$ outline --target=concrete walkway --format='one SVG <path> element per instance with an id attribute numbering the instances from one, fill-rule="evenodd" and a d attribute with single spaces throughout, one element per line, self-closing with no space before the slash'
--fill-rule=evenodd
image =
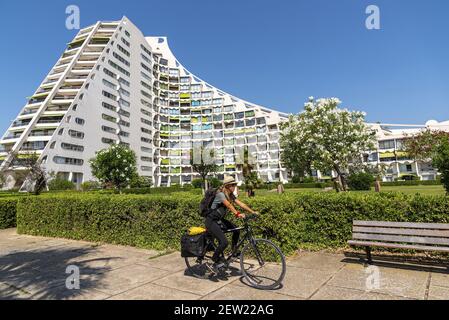
<path id="1" fill-rule="evenodd" d="M 279 290 L 265 291 L 254 289 L 246 285 L 238 275 L 225 280 L 200 280 L 185 274 L 185 264 L 179 253 L 163 255 L 155 251 L 110 245 L 101 245 L 80 241 L 17 235 L 15 229 L 0 230 L 0 299 L 183 299 L 264 299 L 268 300 L 283 299 L 449 299 L 449 269 L 441 264 L 427 265 L 415 265 L 389 262 L 377 263 L 375 268 L 366 268 L 358 258 L 351 258 L 336 254 L 302 252 L 288 260 L 287 272 L 283 287 Z M 80 273 L 80 289 L 67 289 L 66 280 L 72 273 L 71 268 L 67 274 L 67 266 L 76 266 Z"/>

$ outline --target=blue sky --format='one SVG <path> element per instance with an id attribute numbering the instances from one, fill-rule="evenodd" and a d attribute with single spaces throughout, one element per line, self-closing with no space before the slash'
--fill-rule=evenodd
<path id="1" fill-rule="evenodd" d="M 168 37 L 171 48 L 183 65 L 195 74 L 217 87 L 243 99 L 288 113 L 300 111 L 308 97 L 339 97 L 343 102 L 343 106 L 367 112 L 367 120 L 398 123 L 422 123 L 428 119 L 449 120 L 449 0 L 412 1 L 400 0 L 294 0 L 290 1 L 252 0 L 139 1 L 135 0 L 55 1 L 37 1 L 0 1 L 1 27 L 0 91 L 2 95 L 0 102 L 0 130 L 2 134 L 55 63 L 77 31 L 65 29 L 65 8 L 70 4 L 78 5 L 81 12 L 81 28 L 100 20 L 117 20 L 126 15 L 147 35 L 163 35 Z M 380 8 L 381 30 L 366 30 L 365 25 L 365 8 L 373 3 Z"/>

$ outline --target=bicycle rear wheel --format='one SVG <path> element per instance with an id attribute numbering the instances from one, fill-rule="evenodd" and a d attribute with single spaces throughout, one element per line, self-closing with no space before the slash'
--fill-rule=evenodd
<path id="1" fill-rule="evenodd" d="M 213 239 L 207 238 L 205 245 L 206 247 L 205 251 L 204 256 L 200 257 L 186 257 L 185 262 L 190 274 L 197 278 L 204 279 L 210 277 L 212 274 L 208 266 L 213 264 L 212 257 L 214 251 L 216 247 L 214 244 Z"/>
<path id="2" fill-rule="evenodd" d="M 243 249 L 240 258 L 240 264 L 243 275 L 250 285 L 256 288 L 266 290 L 279 288 L 285 276 L 286 270 L 286 265 L 285 258 L 280 248 L 270 241 L 265 239 L 253 239 Z"/>
<path id="3" fill-rule="evenodd" d="M 204 256 L 206 257 L 187 257 L 185 258 L 185 262 L 189 271 L 189 273 L 193 276 L 197 278 L 204 279 L 209 278 L 211 274 L 210 270 L 207 266 L 207 264 L 211 264 L 212 260 L 208 257 Z"/>

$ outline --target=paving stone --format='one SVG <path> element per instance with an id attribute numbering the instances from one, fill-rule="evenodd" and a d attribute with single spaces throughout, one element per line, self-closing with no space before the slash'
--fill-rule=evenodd
<path id="1" fill-rule="evenodd" d="M 331 278 L 332 274 L 331 272 L 310 269 L 306 269 L 294 267 L 287 267 L 286 274 L 282 284 L 282 287 L 276 290 L 276 293 L 279 293 L 305 299 L 309 297 Z M 236 282 L 237 285 L 242 286 L 249 286 L 249 285 L 244 278 L 240 281 Z M 279 270 L 273 268 L 273 272 L 278 272 Z"/>
<path id="2" fill-rule="evenodd" d="M 327 285 L 322 287 L 318 292 L 311 297 L 311 300 L 400 300 L 405 299 L 402 297 L 387 295 L 369 291 L 361 291 L 361 290 L 338 287 Z"/>
<path id="3" fill-rule="evenodd" d="M 350 263 L 337 273 L 329 283 L 331 285 L 364 291 L 373 286 L 378 287 L 372 290 L 376 292 L 385 294 L 405 297 L 415 299 L 424 299 L 429 273 L 427 272 L 387 267 L 369 267 L 364 267 L 364 265 L 355 263 Z M 379 282 L 376 283 L 375 278 L 377 271 L 379 271 Z"/>
<path id="4" fill-rule="evenodd" d="M 436 273 L 432 273 L 431 278 L 431 285 L 439 286 L 441 287 L 445 287 L 449 288 L 449 273 L 447 274 Z"/>
<path id="5" fill-rule="evenodd" d="M 161 286 L 150 283 L 144 285 L 117 295 L 108 298 L 108 300 L 197 300 L 202 297 L 195 294 Z"/>
<path id="6" fill-rule="evenodd" d="M 241 286 L 230 284 L 215 291 L 203 297 L 202 300 L 301 300 L 301 298 L 281 294 L 275 291 L 265 290 L 261 290 L 253 288 L 246 286 Z"/>
<path id="7" fill-rule="evenodd" d="M 0 283 L 0 300 L 21 300 L 28 299 L 32 298 L 30 293 L 5 283 Z"/>
<path id="8" fill-rule="evenodd" d="M 429 289 L 429 294 L 428 299 L 431 300 L 449 300 L 449 287 L 443 287 L 431 285 Z"/>
<path id="9" fill-rule="evenodd" d="M 318 253 L 302 252 L 297 255 L 287 260 L 287 265 L 292 266 L 308 269 L 320 270 L 323 271 L 336 272 L 342 268 L 346 263 L 343 262 L 346 256 L 338 254 L 335 255 L 323 253 Z"/>
<path id="10" fill-rule="evenodd" d="M 171 273 L 170 271 L 163 270 L 146 266 L 137 265 L 133 265 L 127 267 L 108 272 L 107 272 L 95 281 L 95 288 L 110 295 L 115 295 L 129 290 L 158 279 Z M 81 286 L 85 281 L 89 281 L 90 275 L 83 275 L 81 279 Z M 93 276 L 96 277 L 95 273 Z"/>
<path id="11" fill-rule="evenodd" d="M 92 288 L 88 289 L 67 289 L 65 285 L 62 286 L 54 287 L 50 290 L 45 291 L 36 293 L 37 294 L 32 295 L 31 299 L 36 300 L 103 300 L 109 297 L 110 295 L 104 293 Z"/>
<path id="12" fill-rule="evenodd" d="M 170 275 L 161 279 L 157 280 L 152 283 L 163 286 L 184 291 L 203 296 L 224 286 L 229 284 L 239 278 L 237 277 L 232 277 L 225 279 L 218 279 L 214 277 L 211 279 L 199 279 L 189 275 L 185 275 L 185 271 L 181 271 Z"/>
<path id="13" fill-rule="evenodd" d="M 184 258 L 182 258 L 179 252 L 169 254 L 154 258 L 148 259 L 144 261 L 138 262 L 139 265 L 148 266 L 174 272 L 185 270 L 187 267 Z"/>

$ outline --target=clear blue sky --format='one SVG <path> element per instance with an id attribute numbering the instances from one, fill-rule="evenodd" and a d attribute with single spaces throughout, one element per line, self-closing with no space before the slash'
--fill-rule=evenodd
<path id="1" fill-rule="evenodd" d="M 0 131 L 3 133 L 59 57 L 77 31 L 65 29 L 65 7 L 70 4 L 79 5 L 81 12 L 81 28 L 100 20 L 118 20 L 125 14 L 147 35 L 164 35 L 168 37 L 172 50 L 185 67 L 210 83 L 238 97 L 285 112 L 299 112 L 309 96 L 320 97 L 338 96 L 348 108 L 367 111 L 367 121 L 406 123 L 422 123 L 428 119 L 449 120 L 449 0 L 412 1 L 400 0 L 305 0 L 279 1 L 251 0 L 139 1 L 135 0 L 81 1 L 9 1 L 1 0 L 0 85 Z M 381 11 L 381 31 L 372 31 L 365 29 L 365 8 L 371 4 L 378 5 Z"/>

